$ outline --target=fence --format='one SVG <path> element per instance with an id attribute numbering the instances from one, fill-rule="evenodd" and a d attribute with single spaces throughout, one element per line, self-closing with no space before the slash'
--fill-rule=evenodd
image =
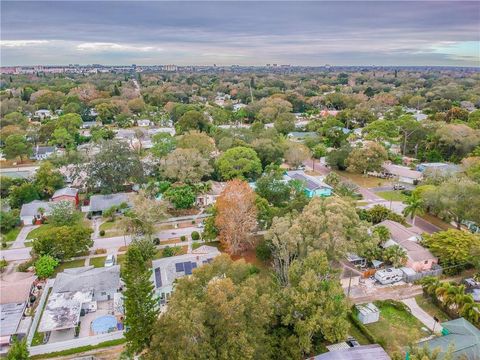
<path id="1" fill-rule="evenodd" d="M 432 268 L 432 269 L 428 271 L 413 273 L 415 274 L 405 274 L 404 272 L 404 280 L 409 283 L 412 283 L 421 279 L 428 276 L 439 276 L 442 274 L 443 270 L 442 266 L 437 265 L 433 267 Z"/>
<path id="2" fill-rule="evenodd" d="M 27 345 L 30 346 L 32 342 L 33 338 L 38 326 L 38 324 L 40 320 L 46 300 L 48 296 L 49 290 L 53 285 L 54 281 L 54 279 L 48 279 L 43 290 L 41 297 L 37 306 L 36 309 L 33 321 L 31 324 L 27 338 Z"/>

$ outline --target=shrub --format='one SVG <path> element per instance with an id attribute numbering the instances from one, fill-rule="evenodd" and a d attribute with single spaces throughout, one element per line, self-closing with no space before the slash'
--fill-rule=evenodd
<path id="1" fill-rule="evenodd" d="M 196 240 L 195 241 L 200 239 L 200 235 L 197 231 L 193 231 L 191 234 L 191 235 L 192 240 Z"/>
<path id="2" fill-rule="evenodd" d="M 157 237 L 153 239 L 153 242 L 155 246 L 160 245 L 160 239 Z"/>
<path id="3" fill-rule="evenodd" d="M 58 266 L 59 262 L 58 260 L 49 255 L 42 255 L 35 263 L 35 269 L 36 275 L 40 278 L 47 278 L 51 276 L 54 272 L 56 267 Z"/>
<path id="4" fill-rule="evenodd" d="M 411 196 L 412 195 L 412 191 L 407 189 L 408 190 L 402 190 L 401 193 L 407 196 Z"/>
<path id="5" fill-rule="evenodd" d="M 169 257 L 174 256 L 174 250 L 170 247 L 169 246 L 165 247 L 162 251 L 162 256 L 165 257 Z"/>
<path id="6" fill-rule="evenodd" d="M 101 229 L 103 230 L 100 230 L 99 234 L 100 236 L 104 236 L 105 234 L 105 230 Z"/>
<path id="7" fill-rule="evenodd" d="M 6 268 L 8 264 L 8 263 L 5 259 L 1 259 L 0 262 L 0 273 L 2 273 Z"/>
<path id="8" fill-rule="evenodd" d="M 34 264 L 35 260 L 35 259 L 32 258 L 18 265 L 17 270 L 20 272 L 27 272 L 30 267 Z"/>
<path id="9" fill-rule="evenodd" d="M 8 242 L 3 241 L 2 244 L 2 248 L 6 248 L 8 244 L 6 243 Z"/>
<path id="10" fill-rule="evenodd" d="M 182 242 L 185 241 L 186 241 L 186 236 L 182 235 L 180 238 Z"/>
<path id="11" fill-rule="evenodd" d="M 105 254 L 107 253 L 107 249 L 103 248 L 98 248 L 100 249 L 96 249 L 94 252 L 95 255 L 100 254 Z"/>
<path id="12" fill-rule="evenodd" d="M 256 256 L 259 260 L 263 261 L 267 261 L 271 259 L 271 250 L 268 243 L 264 240 L 261 240 L 256 247 L 255 252 L 256 250 Z"/>

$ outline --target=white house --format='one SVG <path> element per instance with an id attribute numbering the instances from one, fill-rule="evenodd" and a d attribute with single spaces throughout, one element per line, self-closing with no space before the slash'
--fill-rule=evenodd
<path id="1" fill-rule="evenodd" d="M 147 119 L 140 119 L 142 120 L 137 120 L 137 126 L 142 127 L 149 127 L 151 125 L 151 121 Z"/>
<path id="2" fill-rule="evenodd" d="M 382 166 L 385 173 L 394 177 L 397 181 L 410 184 L 415 184 L 422 179 L 423 175 L 420 171 L 413 170 L 408 167 L 404 166 L 396 165 L 390 163 L 386 163 Z"/>
<path id="3" fill-rule="evenodd" d="M 47 159 L 53 155 L 57 152 L 57 148 L 53 146 L 38 146 L 38 144 L 34 150 L 34 152 L 32 158 L 39 161 Z"/>
<path id="4" fill-rule="evenodd" d="M 36 111 L 35 110 L 34 117 L 37 118 L 38 118 L 42 120 L 45 119 L 51 118 L 52 114 L 50 110 L 45 109 L 41 109 Z"/>

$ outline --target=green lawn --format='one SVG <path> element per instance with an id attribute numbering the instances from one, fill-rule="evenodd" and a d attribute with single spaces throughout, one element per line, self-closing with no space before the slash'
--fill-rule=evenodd
<path id="1" fill-rule="evenodd" d="M 370 344 L 370 342 L 362 332 L 352 323 L 351 322 L 350 328 L 348 332 L 348 335 L 353 337 L 362 345 L 366 345 Z"/>
<path id="2" fill-rule="evenodd" d="M 212 242 L 207 242 L 203 243 L 199 242 L 193 242 L 192 247 L 193 251 L 194 250 L 198 248 L 203 245 L 211 246 L 215 247 L 219 249 L 219 251 L 222 251 L 221 245 L 219 241 L 214 241 Z"/>
<path id="3" fill-rule="evenodd" d="M 98 257 L 90 258 L 90 265 L 93 265 L 95 268 L 104 267 L 104 263 L 105 263 L 106 256 L 100 256 L 102 257 Z"/>
<path id="4" fill-rule="evenodd" d="M 399 201 L 403 202 L 407 200 L 408 196 L 402 193 L 401 190 L 394 190 L 390 191 L 386 191 L 376 192 L 375 194 L 387 200 L 392 201 Z"/>
<path id="5" fill-rule="evenodd" d="M 42 315 L 48 300 L 48 296 L 49 296 L 52 290 L 52 288 L 49 288 L 46 301 L 45 301 L 44 305 L 40 311 L 41 311 L 40 317 L 40 321 L 38 322 L 37 327 L 34 334 L 31 345 L 33 346 L 40 345 L 43 343 L 44 333 L 42 333 L 38 332 L 38 327 L 40 323 Z M 40 309 L 36 309 L 37 312 Z"/>
<path id="6" fill-rule="evenodd" d="M 124 232 L 119 228 L 119 224 L 118 220 L 111 222 L 107 221 L 103 223 L 99 226 L 99 231 L 104 230 L 106 234 L 102 237 L 111 237 L 120 236 L 124 235 Z"/>
<path id="7" fill-rule="evenodd" d="M 33 230 L 27 235 L 26 239 L 29 240 L 35 239 L 50 229 L 54 227 L 52 224 L 44 224 L 39 227 Z"/>
<path id="8" fill-rule="evenodd" d="M 85 260 L 83 259 L 76 259 L 78 260 L 67 261 L 60 264 L 59 265 L 55 270 L 55 272 L 52 276 L 52 278 L 56 276 L 57 273 L 63 272 L 63 270 L 70 268 L 83 267 L 85 263 Z"/>
<path id="9" fill-rule="evenodd" d="M 362 187 L 370 188 L 383 186 L 387 184 L 391 183 L 391 180 L 367 176 L 360 174 L 351 173 L 346 171 L 334 170 L 334 172 L 343 177 L 353 182 Z"/>
<path id="10" fill-rule="evenodd" d="M 17 227 L 4 234 L 0 234 L 1 241 L 0 242 L 7 242 L 7 243 L 15 241 L 21 229 L 20 227 Z"/>
<path id="11" fill-rule="evenodd" d="M 422 295 L 417 295 L 415 298 L 418 305 L 426 312 L 432 316 L 436 317 L 442 322 L 451 320 L 448 315 L 431 301 L 431 299 L 427 298 Z"/>
<path id="12" fill-rule="evenodd" d="M 406 310 L 402 310 L 385 302 L 375 302 L 375 304 L 380 310 L 380 319 L 378 322 L 365 325 L 379 342 L 384 342 L 385 349 L 390 356 L 398 352 L 403 354 L 404 348 L 411 344 L 415 343 L 419 340 L 429 335 L 429 333 L 424 332 L 421 328 L 425 326 Z"/>

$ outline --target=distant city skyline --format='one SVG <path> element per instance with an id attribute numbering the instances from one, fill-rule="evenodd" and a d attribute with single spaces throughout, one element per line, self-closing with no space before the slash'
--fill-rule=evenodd
<path id="1" fill-rule="evenodd" d="M 130 64 L 145 65 L 166 64 L 189 65 L 264 65 L 268 63 L 314 66 L 330 65 L 339 66 L 416 66 L 480 66 L 480 2 L 451 1 L 447 2 L 416 1 L 292 2 L 193 2 L 71 1 L 37 2 L 19 1 L 1 1 L 1 66 L 52 64 Z"/>

